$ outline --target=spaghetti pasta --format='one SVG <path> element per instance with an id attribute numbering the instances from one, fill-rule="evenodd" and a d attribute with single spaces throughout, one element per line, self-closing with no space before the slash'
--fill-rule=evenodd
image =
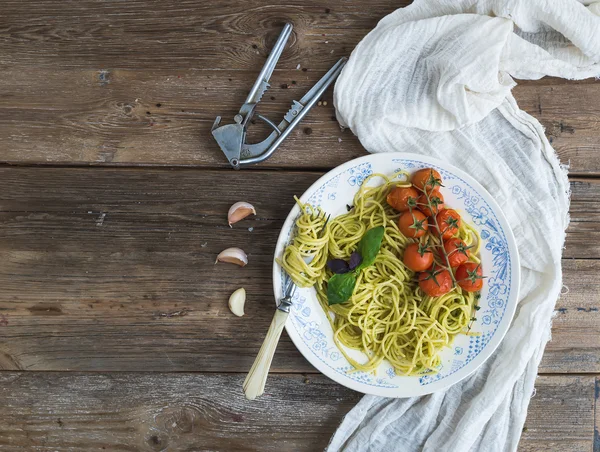
<path id="1" fill-rule="evenodd" d="M 451 343 L 456 335 L 466 332 L 476 306 L 476 294 L 464 290 L 456 283 L 450 292 L 438 297 L 430 297 L 422 291 L 413 272 L 403 263 L 402 256 L 407 245 L 418 241 L 440 247 L 441 239 L 430 232 L 417 239 L 404 237 L 397 224 L 400 214 L 387 204 L 386 197 L 394 187 L 410 187 L 409 174 L 403 171 L 388 177 L 381 174 L 373 174 L 364 181 L 354 198 L 354 206 L 350 211 L 326 222 L 325 217 L 319 210 L 296 199 L 302 211 L 297 220 L 294 238 L 284 251 L 279 263 L 299 287 L 316 287 L 317 297 L 331 324 L 334 340 L 341 352 L 356 370 L 370 372 L 375 370 L 383 360 L 388 360 L 398 374 L 409 375 L 435 373 L 440 364 L 439 352 Z M 329 259 L 348 259 L 367 230 L 380 226 L 385 227 L 382 244 L 374 264 L 359 271 L 353 294 L 347 302 L 329 306 L 327 296 L 327 283 L 333 274 L 326 265 Z M 478 263 L 479 239 L 477 231 L 463 221 L 458 230 L 458 237 L 471 247 L 471 259 Z M 351 357 L 344 347 L 360 350 L 366 355 L 366 360 L 359 362 Z M 380 185 L 370 186 L 375 180 L 384 180 Z"/>

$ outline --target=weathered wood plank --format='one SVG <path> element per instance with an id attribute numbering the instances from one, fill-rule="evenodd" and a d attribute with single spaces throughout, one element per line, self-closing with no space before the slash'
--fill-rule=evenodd
<path id="1" fill-rule="evenodd" d="M 216 116 L 220 115 L 229 123 L 239 109 L 257 75 L 257 71 L 233 71 L 223 72 L 211 70 L 132 71 L 128 70 L 94 71 L 72 70 L 40 71 L 39 78 L 22 69 L 11 69 L 0 85 L 9 94 L 0 99 L 0 136 L 4 138 L 0 148 L 0 162 L 15 164 L 33 163 L 60 164 L 191 166 L 227 167 L 228 163 L 209 132 Z M 329 168 L 347 160 L 364 154 L 364 150 L 349 130 L 343 134 L 336 120 L 331 89 L 324 95 L 329 105 L 315 107 L 286 140 L 285 144 L 262 167 L 302 167 Z M 325 70 L 293 71 L 276 71 L 272 78 L 272 85 L 260 107 L 260 112 L 278 122 L 290 107 L 292 100 L 301 98 L 323 74 Z M 269 134 L 259 120 L 250 130 L 249 142 L 258 142 Z M 319 155 L 318 149 L 327 149 Z"/>
<path id="2" fill-rule="evenodd" d="M 566 247 L 562 257 L 571 258 L 579 258 L 598 259 L 600 256 L 600 231 L 596 225 L 600 222 L 600 179 L 574 179 L 570 182 L 572 191 L 570 209 L 570 217 L 571 223 L 567 230 Z"/>
<path id="3" fill-rule="evenodd" d="M 599 411 L 600 405 L 599 406 L 600 398 L 600 378 L 596 375 L 595 384 L 595 403 L 594 408 L 595 422 L 594 433 L 593 452 L 597 452 L 600 451 L 600 409 Z"/>
<path id="4" fill-rule="evenodd" d="M 245 371 L 250 367 L 271 319 L 273 308 L 271 277 L 272 254 L 280 226 L 292 205 L 292 195 L 302 193 L 320 173 L 281 172 L 106 169 L 0 168 L 0 369 L 119 371 Z M 541 366 L 543 372 L 600 372 L 600 347 L 599 286 L 595 278 L 600 268 L 600 261 L 587 259 L 565 260 L 565 283 L 571 290 L 558 302 L 553 337 Z M 597 225 L 600 182 L 573 182 L 572 220 L 566 252 L 569 257 L 600 257 L 595 231 L 586 238 L 582 225 Z M 285 335 L 274 361 L 274 370 L 283 372 L 314 371 Z M 225 217 L 230 204 L 240 200 L 249 200 L 257 207 L 258 216 L 228 228 Z M 214 265 L 215 255 L 228 246 L 241 246 L 249 255 L 250 264 L 245 269 L 226 264 Z M 247 289 L 248 299 L 245 318 L 233 317 L 225 304 L 231 292 L 241 286 Z"/>
<path id="5" fill-rule="evenodd" d="M 270 379 L 265 395 L 252 403 L 245 400 L 241 387 L 244 375 L 142 374 L 64 374 L 13 373 L 3 372 L 0 376 L 0 450 L 15 451 L 76 451 L 105 449 L 112 451 L 206 450 L 311 451 L 323 449 L 342 416 L 360 399 L 360 394 L 344 388 L 321 376 L 276 376 Z"/>
<path id="6" fill-rule="evenodd" d="M 36 250 L 47 237 L 37 233 L 36 228 L 49 228 L 56 240 L 63 235 L 64 243 L 56 241 L 56 250 L 69 251 L 82 249 L 72 239 L 73 227 L 83 235 L 78 239 L 91 245 L 95 241 L 101 242 L 107 252 L 113 244 L 117 251 L 128 243 L 135 250 L 143 249 L 140 244 L 153 241 L 152 251 L 174 252 L 180 250 L 183 245 L 188 252 L 187 242 L 201 237 L 205 226 L 220 228 L 226 226 L 223 219 L 230 205 L 244 199 L 255 203 L 259 211 L 255 232 L 278 231 L 293 204 L 293 195 L 302 193 L 323 174 L 315 172 L 209 171 L 177 170 L 105 169 L 101 171 L 71 168 L 0 168 L 0 212 L 4 219 L 4 239 L 7 245 L 15 245 L 18 240 L 24 242 L 18 244 L 20 250 Z M 595 226 L 600 220 L 600 179 L 572 179 L 571 222 L 567 235 L 565 258 L 600 258 L 600 234 Z M 176 226 L 181 227 L 178 234 L 172 234 L 167 241 L 160 241 L 146 234 L 173 232 Z M 90 228 L 100 213 L 104 213 L 104 228 Z M 107 243 L 105 230 L 113 226 L 118 228 L 109 232 L 114 235 L 112 242 Z M 135 227 L 144 222 L 150 227 L 134 235 Z M 221 234 L 215 234 L 220 242 L 227 238 Z M 23 237 L 28 231 L 34 232 L 33 237 Z M 238 227 L 231 234 L 239 234 Z M 186 231 L 197 235 L 186 236 Z"/>
<path id="7" fill-rule="evenodd" d="M 277 230 L 293 203 L 292 194 L 302 192 L 319 174 L 289 173 L 269 173 L 269 183 L 257 172 L 223 172 L 116 170 L 65 170 L 0 168 L 0 256 L 2 332 L 0 362 L 3 368 L 67 370 L 186 370 L 224 371 L 248 369 L 263 338 L 258 332 L 267 330 L 273 311 L 270 269 Z M 284 370 L 312 370 L 287 339 L 282 342 L 274 368 Z M 226 223 L 226 212 L 232 203 L 245 199 L 254 202 L 259 215 L 230 229 Z M 228 246 L 242 246 L 249 255 L 250 264 L 243 269 L 229 264 L 213 265 L 216 254 Z M 242 285 L 248 290 L 247 316 L 240 319 L 232 316 L 225 303 L 230 293 Z"/>
<path id="8" fill-rule="evenodd" d="M 539 372 L 554 373 L 600 372 L 600 282 L 598 278 L 600 271 L 600 261 L 588 259 L 583 260 L 571 259 L 563 259 L 563 270 L 564 294 L 556 303 L 556 314 L 552 324 L 552 339 L 546 347 Z"/>
<path id="9" fill-rule="evenodd" d="M 273 313 L 269 265 L 277 232 L 291 204 L 291 195 L 302 191 L 320 175 L 312 172 L 269 175 L 274 184 L 262 187 L 262 174 L 203 172 L 36 170 L 0 169 L 0 369 L 62 370 L 245 371 L 250 365 Z M 217 167 L 227 166 L 208 132 L 215 115 L 234 115 L 285 20 L 293 20 L 296 29 L 273 77 L 273 87 L 266 97 L 263 112 L 276 119 L 341 56 L 347 54 L 381 17 L 403 4 L 377 0 L 365 9 L 363 4 L 307 1 L 301 5 L 253 0 L 237 6 L 185 0 L 173 5 L 136 0 L 125 3 L 81 1 L 66 8 L 49 1 L 29 2 L 4 1 L 0 27 L 0 53 L 3 75 L 0 85 L 0 163 L 23 164 L 139 165 Z M 246 403 L 239 389 L 243 375 L 14 373 L 0 373 L 0 450 L 147 450 L 180 449 L 315 450 L 323 448 L 342 416 L 360 397 L 319 375 L 279 375 L 270 380 L 266 397 L 253 404 Z M 544 372 L 600 372 L 599 259 L 600 183 L 576 179 L 573 187 L 572 219 L 564 261 L 566 295 L 558 301 L 552 336 L 540 369 Z M 597 103 L 600 85 L 591 80 L 574 83 L 558 79 L 522 82 L 514 91 L 520 106 L 542 121 L 563 162 L 570 162 L 572 174 L 600 175 Z M 594 407 L 600 391 L 595 376 L 541 376 L 519 450 L 589 451 L 600 446 L 598 413 L 594 440 Z M 317 107 L 264 167 L 327 169 L 364 153 L 357 139 L 336 125 L 330 92 L 325 95 L 328 107 Z M 222 217 L 231 203 L 247 197 L 251 189 L 260 215 L 229 231 Z M 314 372 L 285 335 L 273 367 L 281 372 Z M 246 269 L 212 265 L 217 252 L 228 245 L 244 246 L 252 262 Z M 250 293 L 246 318 L 234 319 L 225 306 L 230 291 L 243 285 Z"/>
<path id="10" fill-rule="evenodd" d="M 119 451 L 146 450 L 220 450 L 307 451 L 322 450 L 343 416 L 360 399 L 360 394 L 342 387 L 321 375 L 275 375 L 269 379 L 265 395 L 253 402 L 246 401 L 241 390 L 243 375 L 111 373 L 105 374 L 1 372 L 0 381 L 0 450 L 15 451 L 65 451 L 104 450 Z M 558 450 L 570 452 L 591 450 L 594 425 L 594 376 L 540 376 L 536 382 L 537 393 L 531 402 L 528 419 L 520 446 L 521 451 Z"/>
<path id="11" fill-rule="evenodd" d="M 0 162 L 16 164 L 38 164 L 153 165 L 227 167 L 227 162 L 209 133 L 215 116 L 221 115 L 229 122 L 240 107 L 256 75 L 256 70 L 227 71 L 178 69 L 145 71 L 116 69 L 106 70 L 61 69 L 37 70 L 15 67 L 6 70 L 0 85 L 5 93 L 0 100 L 0 136 L 4 137 L 0 150 Z M 515 87 L 515 94 L 522 108 L 541 120 L 563 162 L 570 163 L 573 174 L 600 174 L 598 154 L 600 143 L 596 129 L 598 124 L 597 101 L 600 97 L 600 84 L 546 85 L 543 79 L 537 83 Z M 342 132 L 336 122 L 331 89 L 324 97 L 328 105 L 315 108 L 263 167 L 312 168 L 330 168 L 364 154 L 364 149 L 350 131 Z M 260 111 L 273 119 L 282 117 L 293 99 L 299 99 L 325 71 L 311 68 L 306 72 L 294 69 L 275 71 L 271 89 L 264 98 Z M 266 129 L 257 123 L 251 135 L 258 140 L 266 135 Z M 331 63 L 339 56 L 332 54 Z"/>
<path id="12" fill-rule="evenodd" d="M 575 84 L 545 85 L 541 80 L 539 84 L 518 85 L 514 90 L 514 95 L 520 107 L 539 120 L 544 127 L 549 140 L 557 152 L 562 162 L 569 165 L 571 174 L 593 175 L 600 173 L 600 135 L 598 131 L 600 123 L 600 114 L 596 106 L 600 97 L 600 83 L 579 83 Z"/>
<path id="13" fill-rule="evenodd" d="M 377 0 L 367 8 L 360 2 L 345 2 L 342 9 L 335 2 L 310 0 L 301 5 L 253 0 L 239 5 L 186 0 L 174 6 L 139 0 L 126 3 L 82 1 L 70 8 L 61 8 L 52 2 L 3 2 L 0 36 L 3 76 L 0 82 L 0 162 L 16 164 L 150 165 L 227 167 L 227 163 L 209 133 L 216 114 L 230 119 L 238 111 L 285 19 L 293 22 L 296 29 L 272 79 L 272 87 L 261 108 L 276 119 L 284 114 L 293 98 L 298 98 L 341 56 L 346 56 L 385 14 L 409 3 Z M 600 174 L 598 136 L 594 132 L 599 119 L 595 108 L 600 95 L 599 84 L 590 82 L 568 83 L 557 78 L 532 82 L 526 80 L 514 90 L 520 105 L 543 122 L 563 162 L 570 162 L 572 173 Z M 264 167 L 311 168 L 330 168 L 364 153 L 359 141 L 348 132 L 342 134 L 333 118 L 331 91 L 325 97 L 329 106 L 315 109 Z M 309 138 L 303 131 L 309 127 L 312 133 Z"/>
<path id="14" fill-rule="evenodd" d="M 5 2 L 0 20 L 1 61 L 11 73 L 4 73 L 1 83 L 3 93 L 0 110 L 0 135 L 4 144 L 0 150 L 0 161 L 12 163 L 49 163 L 191 165 L 226 166 L 225 161 L 210 135 L 210 127 L 217 113 L 229 118 L 240 105 L 263 63 L 285 20 L 294 22 L 294 33 L 273 77 L 273 84 L 278 100 L 277 113 L 283 115 L 293 94 L 310 86 L 342 55 L 348 55 L 357 42 L 385 15 L 404 3 L 377 0 L 368 10 L 360 3 L 346 3 L 342 9 L 334 2 L 305 2 L 301 5 L 253 0 L 242 5 L 192 1 L 179 2 L 176 6 L 146 1 L 134 1 L 126 3 L 82 1 L 70 8 L 60 8 L 51 2 L 22 3 L 13 1 Z M 327 125 L 312 136 L 312 147 L 338 146 L 339 128 L 331 122 L 331 106 L 326 113 Z M 292 166 L 299 160 L 289 151 L 307 146 L 306 141 L 294 146 L 304 133 L 298 129 L 286 144 L 287 156 L 276 157 L 270 164 Z M 333 167 L 341 160 L 333 153 L 327 161 L 314 160 L 313 166 Z M 356 139 L 352 147 L 341 159 L 363 153 Z M 280 94 L 282 82 L 293 88 L 285 97 Z M 299 63 L 307 72 L 295 69 Z M 288 70 L 282 78 L 279 70 Z"/>
<path id="15" fill-rule="evenodd" d="M 594 376 L 539 376 L 536 382 L 536 390 L 535 395 L 531 400 L 523 434 L 518 451 L 523 452 L 554 451 L 577 452 L 589 452 L 592 448 L 594 431 L 590 424 L 593 420 L 595 407 Z M 566 425 L 570 426 L 562 431 Z"/>
<path id="16" fill-rule="evenodd" d="M 293 68 L 299 62 L 311 61 L 312 67 L 327 68 L 332 53 L 349 53 L 356 44 L 383 16 L 411 2 L 404 1 L 374 0 L 367 9 L 362 2 L 345 2 L 342 6 L 333 0 L 318 1 L 310 0 L 294 5 L 284 1 L 249 0 L 243 3 L 190 0 L 158 3 L 147 0 L 95 2 L 91 0 L 81 1 L 69 8 L 63 8 L 51 1 L 22 2 L 8 0 L 3 3 L 0 33 L 3 57 L 2 61 L 6 66 L 23 65 L 39 68 L 51 68 L 55 67 L 108 69 L 113 68 L 144 69 L 233 69 L 260 68 L 285 21 L 294 23 L 294 32 L 279 63 L 282 67 Z"/>

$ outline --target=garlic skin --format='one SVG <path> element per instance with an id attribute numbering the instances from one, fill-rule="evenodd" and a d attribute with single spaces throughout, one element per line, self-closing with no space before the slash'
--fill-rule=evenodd
<path id="1" fill-rule="evenodd" d="M 237 202 L 231 206 L 228 212 L 228 221 L 230 228 L 235 223 L 245 218 L 250 215 L 256 215 L 256 211 L 253 205 L 249 203 L 245 202 Z"/>
<path id="2" fill-rule="evenodd" d="M 246 297 L 246 292 L 244 288 L 240 288 L 235 291 L 231 295 L 228 302 L 229 308 L 234 315 L 240 317 L 244 315 L 244 308 Z"/>
<path id="3" fill-rule="evenodd" d="M 239 248 L 233 247 L 223 250 L 217 257 L 215 263 L 219 262 L 223 262 L 232 263 L 244 267 L 248 262 L 248 258 L 245 252 Z"/>

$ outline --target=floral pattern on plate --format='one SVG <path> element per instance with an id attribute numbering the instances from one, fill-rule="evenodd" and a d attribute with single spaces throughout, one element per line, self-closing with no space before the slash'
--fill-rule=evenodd
<path id="1" fill-rule="evenodd" d="M 409 380 L 418 382 L 418 386 L 425 387 L 431 385 L 432 389 L 415 389 L 415 394 L 427 393 L 464 378 L 468 370 L 484 360 L 479 356 L 489 355 L 489 345 L 493 342 L 495 347 L 506 330 L 512 314 L 516 305 L 516 290 L 512 289 L 514 280 L 519 277 L 513 266 L 518 257 L 511 255 L 507 234 L 497 213 L 498 209 L 491 206 L 489 200 L 470 183 L 442 164 L 434 165 L 429 158 L 394 158 L 389 155 L 388 161 L 379 165 L 359 159 L 355 165 L 349 165 L 342 171 L 333 171 L 331 177 L 325 177 L 307 191 L 302 200 L 314 206 L 318 206 L 334 216 L 343 213 L 360 186 L 369 175 L 380 172 L 390 175 L 396 170 L 405 169 L 412 173 L 418 169 L 432 167 L 439 171 L 444 181 L 443 193 L 447 202 L 480 232 L 482 266 L 487 279 L 471 331 L 474 335 L 459 335 L 451 345 L 441 355 L 442 363 L 437 374 L 408 377 L 397 375 L 389 363 L 384 361 L 375 373 L 356 372 L 334 343 L 331 328 L 325 314 L 316 299 L 316 293 L 313 288 L 301 289 L 296 292 L 293 309 L 286 326 L 296 343 L 297 337 L 304 345 L 299 349 L 324 373 L 348 386 L 366 393 L 394 396 L 399 393 L 405 394 L 403 388 Z M 282 292 L 286 277 L 283 271 L 277 266 L 279 285 L 275 292 Z M 280 238 L 281 243 L 288 243 L 294 228 L 290 226 Z M 366 359 L 362 353 L 354 350 L 345 350 L 356 360 Z M 386 154 L 377 154 L 379 160 Z"/>

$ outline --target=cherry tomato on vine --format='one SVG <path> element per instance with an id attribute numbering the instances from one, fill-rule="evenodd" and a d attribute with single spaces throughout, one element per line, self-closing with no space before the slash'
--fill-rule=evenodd
<path id="1" fill-rule="evenodd" d="M 429 227 L 426 216 L 421 212 L 417 210 L 403 212 L 398 221 L 398 226 L 400 230 L 406 237 L 413 238 L 418 238 L 424 235 L 427 231 Z"/>
<path id="2" fill-rule="evenodd" d="M 428 295 L 432 297 L 439 297 L 449 292 L 453 287 L 452 277 L 449 271 L 437 265 L 433 265 L 430 269 L 419 274 L 419 287 Z"/>
<path id="3" fill-rule="evenodd" d="M 468 261 L 470 255 L 469 248 L 462 239 L 454 238 L 443 241 L 443 246 L 451 267 L 455 268 Z M 440 256 L 444 265 L 448 265 L 445 262 L 445 258 L 443 254 L 440 249 Z"/>
<path id="4" fill-rule="evenodd" d="M 410 207 L 416 207 L 417 199 L 419 195 L 417 190 L 412 187 L 396 187 L 388 194 L 386 200 L 389 205 L 396 210 L 403 212 L 409 210 Z"/>
<path id="5" fill-rule="evenodd" d="M 433 265 L 434 259 L 433 253 L 427 244 L 413 243 L 407 246 L 404 252 L 403 261 L 408 268 L 416 272 L 424 271 Z"/>
<path id="6" fill-rule="evenodd" d="M 430 216 L 437 215 L 444 207 L 444 197 L 438 189 L 436 189 L 427 195 L 429 196 L 429 199 L 425 193 L 423 193 L 418 197 L 417 201 L 417 205 L 418 209 L 422 211 L 425 215 Z"/>
<path id="7" fill-rule="evenodd" d="M 421 192 L 427 191 L 428 192 L 435 190 L 435 188 L 442 185 L 442 180 L 441 176 L 439 172 L 432 168 L 426 168 L 418 171 L 413 174 L 411 178 L 411 182 L 415 188 Z"/>
<path id="8" fill-rule="evenodd" d="M 471 292 L 476 292 L 481 290 L 483 285 L 483 277 L 481 265 L 474 262 L 466 262 L 459 266 L 455 275 L 457 282 L 462 289 Z"/>
<path id="9" fill-rule="evenodd" d="M 461 224 L 461 217 L 455 210 L 451 209 L 446 209 L 439 212 L 436 216 L 436 220 L 440 230 L 443 239 L 448 239 L 452 237 L 457 233 L 459 228 Z"/>

